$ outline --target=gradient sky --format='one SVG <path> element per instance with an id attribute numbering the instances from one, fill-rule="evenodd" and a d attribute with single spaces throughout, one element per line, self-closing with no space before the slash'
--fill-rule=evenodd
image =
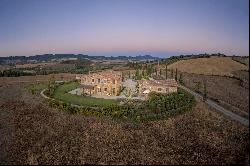
<path id="1" fill-rule="evenodd" d="M 165 56 L 193 53 L 224 53 L 230 55 L 249 55 L 249 0 L 0 0 L 0 56 L 13 56 L 24 55 L 28 56 L 37 54 L 54 53 L 80 53 L 92 55 L 137 55 L 150 54 L 154 56 L 167 57 Z"/>

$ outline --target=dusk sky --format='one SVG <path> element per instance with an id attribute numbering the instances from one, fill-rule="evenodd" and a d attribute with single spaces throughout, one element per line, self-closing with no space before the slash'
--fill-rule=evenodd
<path id="1" fill-rule="evenodd" d="M 39 54 L 54 53 L 79 53 L 93 55 L 113 55 L 111 56 L 126 55 L 130 56 L 149 54 L 156 56 L 164 57 L 173 55 L 203 53 L 224 53 L 230 55 L 249 55 L 249 0 L 0 0 L 0 56 L 15 56 L 22 55 L 29 56 Z"/>

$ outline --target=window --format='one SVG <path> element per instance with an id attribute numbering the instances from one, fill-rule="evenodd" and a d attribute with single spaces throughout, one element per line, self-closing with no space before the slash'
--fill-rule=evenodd
<path id="1" fill-rule="evenodd" d="M 107 90 L 107 88 L 104 88 L 105 93 Z"/>
<path id="2" fill-rule="evenodd" d="M 98 88 L 98 92 L 101 92 L 101 88 Z"/>
<path id="3" fill-rule="evenodd" d="M 92 79 L 92 83 L 94 83 L 94 81 L 96 80 Z"/>
<path id="4" fill-rule="evenodd" d="M 98 79 L 98 83 L 100 83 L 100 79 Z"/>
<path id="5" fill-rule="evenodd" d="M 115 94 L 115 88 L 113 88 L 113 94 Z"/>
<path id="6" fill-rule="evenodd" d="M 158 88 L 158 91 L 162 91 L 162 89 L 160 88 Z"/>

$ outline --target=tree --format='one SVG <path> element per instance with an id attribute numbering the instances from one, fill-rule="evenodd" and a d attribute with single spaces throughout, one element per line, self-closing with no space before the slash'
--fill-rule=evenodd
<path id="1" fill-rule="evenodd" d="M 201 82 L 199 80 L 197 83 L 196 81 L 195 87 L 195 91 L 199 93 L 200 93 Z"/>
<path id="2" fill-rule="evenodd" d="M 135 92 L 138 96 L 139 92 L 139 83 L 137 82 L 135 89 Z"/>
<path id="3" fill-rule="evenodd" d="M 207 99 L 207 83 L 205 79 L 203 82 L 204 87 L 203 98 L 204 103 Z"/>
<path id="4" fill-rule="evenodd" d="M 148 69 L 148 64 L 147 66 L 148 61 L 145 65 L 145 70 L 147 75 L 148 73 L 147 74 Z"/>
<path id="5" fill-rule="evenodd" d="M 166 80 L 168 77 L 167 68 L 167 64 L 166 65 L 165 70 L 166 76 Z"/>
<path id="6" fill-rule="evenodd" d="M 178 74 L 177 69 L 176 67 L 175 76 L 175 80 L 178 81 Z"/>
<path id="7" fill-rule="evenodd" d="M 122 72 L 121 74 L 122 82 L 124 82 L 124 73 Z"/>
<path id="8" fill-rule="evenodd" d="M 54 92 L 55 86 L 55 80 L 54 75 L 51 75 L 49 79 L 48 87 L 49 95 L 52 96 Z"/>
<path id="9" fill-rule="evenodd" d="M 35 94 L 35 85 L 33 83 L 30 90 L 33 95 Z"/>
<path id="10" fill-rule="evenodd" d="M 161 76 L 162 75 L 162 71 L 160 67 L 159 75 Z"/>
<path id="11" fill-rule="evenodd" d="M 182 76 L 182 73 L 180 73 L 179 78 L 179 82 L 180 84 L 184 84 Z"/>
<path id="12" fill-rule="evenodd" d="M 151 76 L 153 72 L 153 68 L 152 65 L 149 65 L 147 68 L 147 75 L 150 76 Z"/>
<path id="13" fill-rule="evenodd" d="M 135 75 L 135 79 L 137 80 L 141 80 L 141 75 L 139 69 L 137 69 Z"/>

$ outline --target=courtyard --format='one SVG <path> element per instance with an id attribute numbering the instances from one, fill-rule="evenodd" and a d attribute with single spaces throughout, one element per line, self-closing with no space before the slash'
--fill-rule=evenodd
<path id="1" fill-rule="evenodd" d="M 98 94 L 93 94 L 90 96 L 96 98 L 111 99 L 115 100 L 120 99 L 124 99 L 141 100 L 145 100 L 145 97 L 140 95 L 141 96 L 136 95 L 136 88 L 137 82 L 135 80 L 131 79 L 127 79 L 123 82 L 121 82 L 121 84 L 122 90 L 120 94 L 116 96 L 114 95 L 111 96 Z M 77 88 L 70 91 L 68 93 L 73 95 L 77 95 L 81 96 L 82 94 L 81 90 L 78 86 Z"/>

